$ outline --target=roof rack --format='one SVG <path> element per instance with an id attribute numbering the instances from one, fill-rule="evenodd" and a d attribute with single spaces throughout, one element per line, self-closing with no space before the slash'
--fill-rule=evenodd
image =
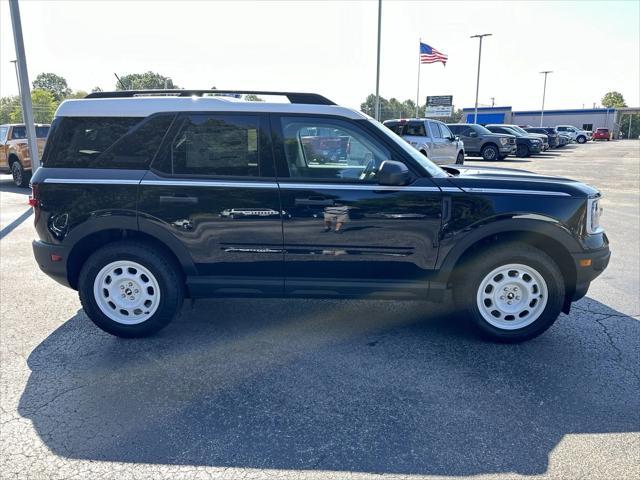
<path id="1" fill-rule="evenodd" d="M 293 104 L 333 105 L 337 105 L 322 95 L 311 93 L 281 92 L 242 90 L 193 90 L 171 89 L 160 89 L 156 90 L 126 90 L 107 92 L 96 92 L 88 94 L 85 98 L 122 98 L 152 96 L 169 96 L 186 97 L 197 96 L 201 97 L 205 94 L 220 94 L 227 95 L 231 94 L 238 95 L 248 94 L 259 95 L 271 95 L 284 96 Z"/>

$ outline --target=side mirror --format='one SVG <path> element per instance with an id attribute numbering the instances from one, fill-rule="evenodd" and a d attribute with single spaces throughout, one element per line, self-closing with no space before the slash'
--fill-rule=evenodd
<path id="1" fill-rule="evenodd" d="M 470 135 L 468 136 L 473 138 L 478 136 L 478 133 L 474 131 L 472 131 L 468 134 Z"/>
<path id="2" fill-rule="evenodd" d="M 388 186 L 403 186 L 408 184 L 411 178 L 408 168 L 401 162 L 389 160 L 382 161 L 382 163 L 378 171 L 377 176 L 379 185 Z"/>

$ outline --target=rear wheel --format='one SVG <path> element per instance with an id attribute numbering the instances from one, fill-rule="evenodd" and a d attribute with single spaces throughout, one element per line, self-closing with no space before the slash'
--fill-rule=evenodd
<path id="1" fill-rule="evenodd" d="M 497 148 L 493 145 L 487 145 L 482 149 L 481 154 L 484 160 L 491 161 L 497 160 L 499 157 L 499 152 Z"/>
<path id="2" fill-rule="evenodd" d="M 23 167 L 19 160 L 15 160 L 11 165 L 11 171 L 14 184 L 19 187 L 26 187 L 29 185 L 30 175 Z"/>
<path id="3" fill-rule="evenodd" d="M 530 154 L 528 146 L 522 144 L 517 146 L 516 156 L 520 157 L 528 157 Z"/>
<path id="4" fill-rule="evenodd" d="M 82 305 L 89 318 L 101 329 L 113 335 L 121 337 L 144 337 L 155 333 L 166 326 L 177 314 L 182 304 L 184 293 L 184 281 L 177 267 L 158 250 L 148 245 L 131 241 L 122 241 L 102 248 L 90 256 L 82 267 L 79 278 L 79 294 Z"/>
<path id="5" fill-rule="evenodd" d="M 543 252 L 527 244 L 509 243 L 494 246 L 478 255 L 462 266 L 464 272 L 458 272 L 459 283 L 453 287 L 457 304 L 467 313 L 467 317 L 482 335 L 493 340 L 505 342 L 521 342 L 538 336 L 551 326 L 560 314 L 564 300 L 565 290 L 564 280 L 559 269 L 553 260 Z"/>
<path id="6" fill-rule="evenodd" d="M 464 154 L 462 151 L 458 153 L 456 161 L 456 164 L 461 165 L 465 164 L 464 163 Z"/>

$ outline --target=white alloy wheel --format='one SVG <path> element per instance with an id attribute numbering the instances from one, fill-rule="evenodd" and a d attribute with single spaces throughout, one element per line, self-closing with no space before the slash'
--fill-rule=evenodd
<path id="1" fill-rule="evenodd" d="M 514 330 L 526 327 L 538 319 L 546 307 L 548 296 L 548 290 L 546 282 L 540 273 L 530 266 L 519 264 L 508 264 L 496 268 L 484 277 L 478 288 L 476 299 L 479 312 L 488 323 L 497 328 L 504 330 Z"/>
<path id="2" fill-rule="evenodd" d="M 95 277 L 93 291 L 95 300 L 102 313 L 116 322 L 126 325 L 136 325 L 148 320 L 157 311 L 160 301 L 160 291 L 158 282 L 153 274 L 145 267 L 135 262 L 126 260 L 112 262 L 103 267 Z"/>

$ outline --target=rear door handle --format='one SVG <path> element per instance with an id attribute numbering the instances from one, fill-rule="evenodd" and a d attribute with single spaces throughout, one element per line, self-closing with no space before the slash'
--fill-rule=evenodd
<path id="1" fill-rule="evenodd" d="M 188 204 L 198 204 L 198 198 L 190 196 L 182 195 L 177 194 L 177 195 L 164 196 L 160 196 L 160 203 L 167 203 Z"/>

